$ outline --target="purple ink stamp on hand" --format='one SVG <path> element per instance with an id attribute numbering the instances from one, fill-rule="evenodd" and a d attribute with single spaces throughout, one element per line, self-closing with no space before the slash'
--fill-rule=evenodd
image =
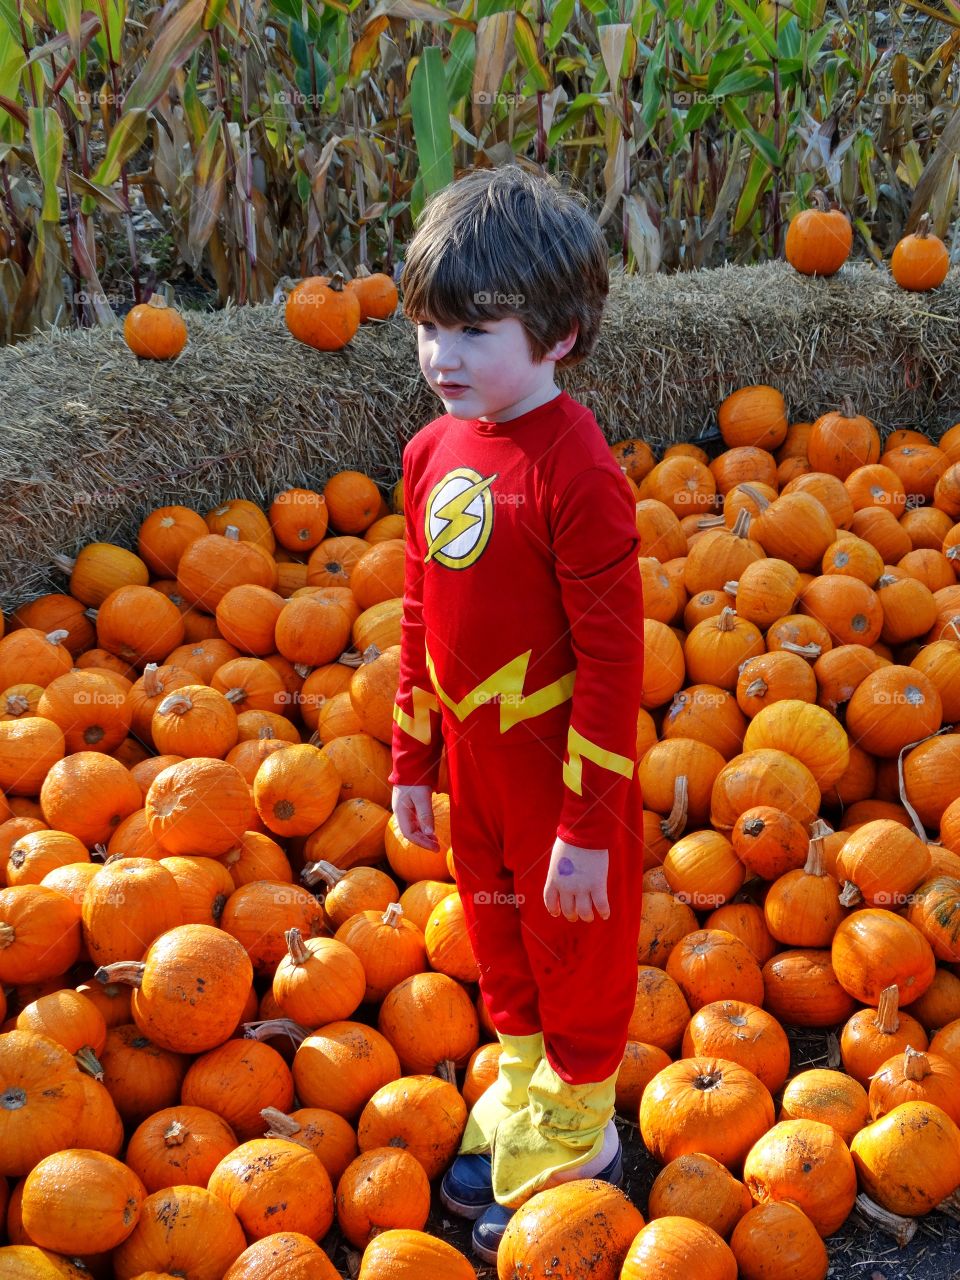
<path id="1" fill-rule="evenodd" d="M 572 860 L 567 856 L 563 856 L 558 863 L 557 870 L 559 875 L 563 876 L 567 876 L 575 873 L 576 868 Z"/>

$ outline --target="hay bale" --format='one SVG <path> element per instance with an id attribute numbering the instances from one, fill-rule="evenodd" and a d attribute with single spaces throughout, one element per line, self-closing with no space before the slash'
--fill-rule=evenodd
<path id="1" fill-rule="evenodd" d="M 140 519 L 155 506 L 178 502 L 205 510 L 227 497 L 244 496 L 265 502 L 291 483 L 318 487 L 333 472 L 348 466 L 368 471 L 385 489 L 398 477 L 403 443 L 440 409 L 419 372 L 413 327 L 404 318 L 364 327 L 346 350 L 323 355 L 300 345 L 285 331 L 281 309 L 264 306 L 188 316 L 190 343 L 176 363 L 139 362 L 125 347 L 120 330 L 52 331 L 49 335 L 0 351 L 0 383 L 4 388 L 0 450 L 5 517 L 0 534 L 0 602 L 6 610 L 66 583 L 48 564 L 52 551 L 74 552 L 91 540 L 133 544 Z M 614 279 L 600 340 L 590 361 L 558 376 L 559 384 L 592 409 L 610 440 L 641 434 L 656 446 L 711 433 L 719 400 L 739 386 L 764 381 L 782 389 L 792 420 L 810 419 L 837 405 L 845 392 L 884 431 L 903 426 L 924 429 L 935 438 L 960 417 L 960 274 L 955 269 L 935 294 L 909 295 L 869 264 L 848 264 L 832 281 L 800 278 L 782 262 L 677 275 Z"/>

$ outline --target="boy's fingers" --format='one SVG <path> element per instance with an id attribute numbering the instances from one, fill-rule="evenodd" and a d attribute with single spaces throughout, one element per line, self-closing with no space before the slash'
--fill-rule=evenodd
<path id="1" fill-rule="evenodd" d="M 556 917 L 559 913 L 560 908 L 559 903 L 559 894 L 556 888 L 552 883 L 548 882 L 545 886 L 544 893 L 544 902 L 546 909 L 550 915 Z"/>
<path id="2" fill-rule="evenodd" d="M 577 895 L 576 902 L 577 915 L 580 920 L 586 922 L 593 922 L 594 916 L 590 892 L 582 892 Z"/>
<path id="3" fill-rule="evenodd" d="M 600 917 L 605 920 L 609 919 L 610 915 L 610 908 L 605 889 L 593 893 L 592 897 L 594 906 Z"/>

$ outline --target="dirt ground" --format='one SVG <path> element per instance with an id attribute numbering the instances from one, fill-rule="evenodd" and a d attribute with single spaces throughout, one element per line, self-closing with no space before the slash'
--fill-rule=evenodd
<path id="1" fill-rule="evenodd" d="M 856 1209 L 841 1229 L 826 1241 L 830 1261 L 829 1280 L 960 1280 L 960 1224 L 939 1213 L 933 1213 L 918 1221 L 918 1229 L 912 1240 L 901 1249 L 893 1238 L 859 1219 Z M 623 1146 L 625 1178 L 623 1189 L 640 1210 L 645 1213 L 649 1189 L 660 1167 L 647 1153 L 636 1124 L 620 1116 L 616 1119 Z M 475 1263 L 478 1280 L 497 1280 L 496 1269 L 474 1260 L 469 1243 L 472 1224 L 449 1214 L 440 1202 L 435 1185 L 432 1211 L 425 1230 L 451 1243 Z M 788 1030 L 791 1046 L 791 1074 L 814 1067 L 835 1066 L 835 1036 L 839 1028 L 832 1033 Z M 335 1228 L 323 1243 L 342 1276 L 355 1280 L 361 1256 L 344 1242 Z"/>

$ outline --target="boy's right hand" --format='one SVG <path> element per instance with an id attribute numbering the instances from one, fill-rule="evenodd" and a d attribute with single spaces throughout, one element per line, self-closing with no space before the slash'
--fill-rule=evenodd
<path id="1" fill-rule="evenodd" d="M 393 788 L 392 797 L 392 808 L 401 834 L 409 841 L 434 852 L 438 851 L 440 846 L 435 831 L 431 787 L 424 785 L 398 785 Z"/>

